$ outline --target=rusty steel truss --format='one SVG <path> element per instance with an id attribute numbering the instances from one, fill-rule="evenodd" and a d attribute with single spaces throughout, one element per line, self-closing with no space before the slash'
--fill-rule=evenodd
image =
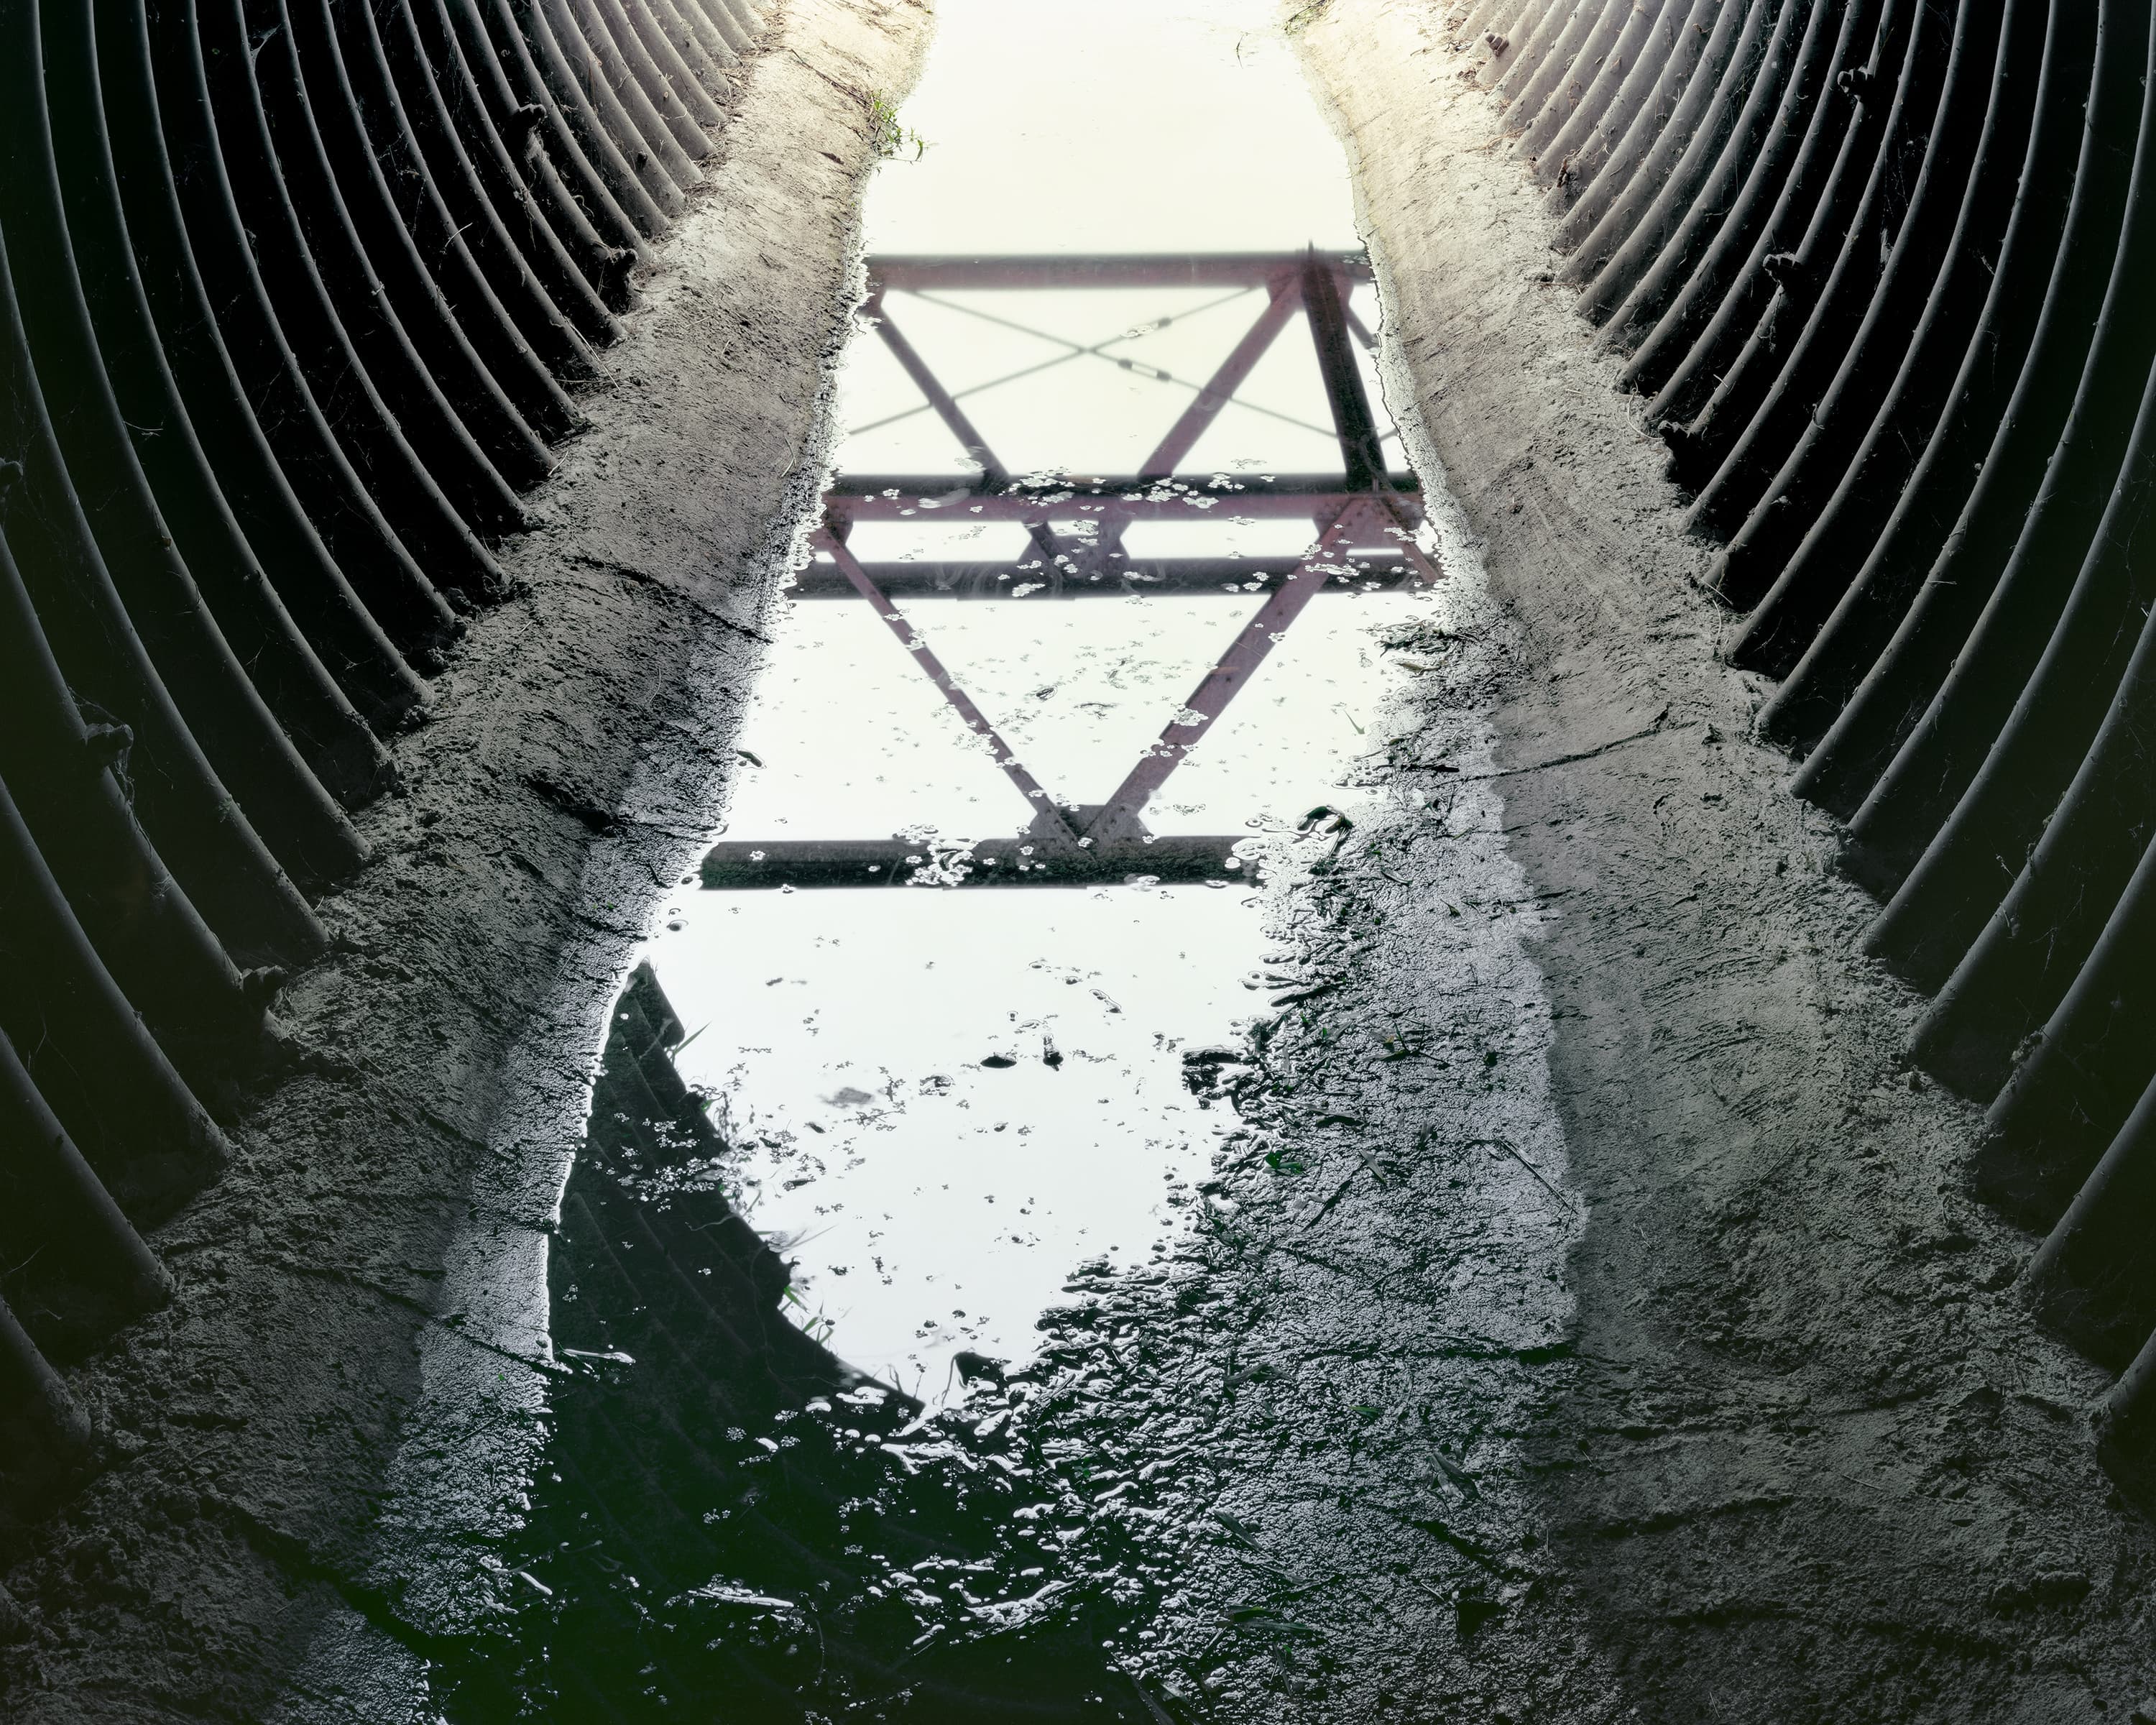
<path id="1" fill-rule="evenodd" d="M 1144 829 L 1142 811 L 1217 722 L 1317 594 L 1365 583 L 1435 582 L 1440 571 L 1414 539 L 1423 516 L 1414 475 L 1390 470 L 1352 344 L 1373 340 L 1348 303 L 1369 266 L 1359 254 L 1310 251 L 1287 254 L 954 258 L 892 255 L 871 259 L 866 313 L 879 336 L 973 464 L 964 474 L 847 475 L 829 487 L 811 545 L 829 564 L 805 570 L 795 589 L 804 597 L 856 595 L 874 608 L 1029 805 L 1029 824 L 1011 839 L 936 858 L 906 839 L 721 842 L 706 858 L 706 886 L 870 886 L 926 879 L 942 884 L 1060 884 L 1137 873 L 1164 880 L 1209 880 L 1239 867 L 1230 837 L 1160 837 Z M 1209 287 L 1262 290 L 1257 317 L 1131 475 L 1015 476 L 891 313 L 895 292 Z M 893 591 L 984 598 L 1044 589 L 1050 598 L 1110 593 L 1243 591 L 1270 587 L 1260 608 L 1102 803 L 1062 803 L 1039 783 L 894 602 Z M 1298 313 L 1305 316 L 1340 458 L 1338 472 L 1243 480 L 1177 470 Z M 922 508 L 960 509 L 972 520 L 1021 523 L 1027 543 L 1012 562 L 922 567 L 917 562 L 868 564 L 849 545 L 856 526 L 915 516 Z M 1235 513 L 1250 519 L 1309 520 L 1315 538 L 1289 559 L 1130 558 L 1123 538 L 1133 522 L 1187 517 L 1231 495 Z"/>

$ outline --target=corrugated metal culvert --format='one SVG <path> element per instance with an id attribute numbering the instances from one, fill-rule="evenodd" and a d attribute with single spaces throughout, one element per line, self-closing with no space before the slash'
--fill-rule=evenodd
<path id="1" fill-rule="evenodd" d="M 549 472 L 549 447 L 580 427 L 571 394 L 631 300 L 630 270 L 680 212 L 732 95 L 727 74 L 760 25 L 746 0 L 8 0 L 0 4 L 0 1471 L 31 1502 L 50 1502 L 85 1451 L 90 1428 L 52 1366 L 166 1297 L 170 1282 L 138 1234 L 217 1174 L 242 1085 L 274 1056 L 264 1012 L 284 976 L 327 947 L 311 902 L 367 860 L 350 817 L 393 784 L 383 737 L 418 717 L 460 615 L 506 589 L 491 547 L 524 525 L 518 494 Z"/>
<path id="2" fill-rule="evenodd" d="M 383 737 L 417 716 L 461 613 L 502 593 L 494 545 L 580 418 L 571 393 L 630 299 L 629 270 L 683 208 L 757 18 L 735 0 L 0 0 L 0 1457 L 42 1493 L 85 1445 L 88 1428 L 51 1365 L 163 1297 L 167 1281 L 137 1233 L 213 1176 L 280 977 L 326 948 L 311 902 L 367 860 L 349 817 L 390 787 Z M 2156 457 L 2156 324 L 2147 287 L 2156 249 L 2156 33 L 2147 0 L 1486 0 L 1458 21 L 1548 197 L 1568 281 L 1661 429 L 1737 627 L 1732 659 L 1781 680 L 1762 723 L 1803 760 L 1795 789 L 1847 821 L 1847 865 L 1882 901 L 1870 949 L 1934 999 L 1910 1052 L 1920 1066 L 1990 1108 L 1973 1174 L 1988 1197 L 2046 1238 L 2025 1277 L 2042 1318 L 2120 1376 L 2101 1427 L 2113 1469 L 2141 1490 L 2156 1435 L 2156 556 L 2141 539 Z"/>

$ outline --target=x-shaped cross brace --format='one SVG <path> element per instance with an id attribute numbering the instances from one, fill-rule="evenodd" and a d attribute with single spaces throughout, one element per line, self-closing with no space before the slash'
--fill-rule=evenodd
<path id="1" fill-rule="evenodd" d="M 811 539 L 899 639 L 1028 804 L 1031 818 L 1003 879 L 1109 871 L 1120 860 L 1142 858 L 1149 871 L 1178 857 L 1186 866 L 1214 871 L 1224 865 L 1229 839 L 1158 839 L 1145 830 L 1142 813 L 1330 579 L 1348 578 L 1347 548 L 1357 541 L 1390 536 L 1425 581 L 1440 573 L 1414 542 L 1413 523 L 1385 471 L 1379 438 L 1350 344 L 1351 322 L 1337 267 L 1313 253 L 1279 260 L 1265 279 L 1266 304 L 1254 323 L 1140 467 L 1141 483 L 1167 480 L 1249 376 L 1298 308 L 1306 311 L 1342 460 L 1343 484 L 1314 511 L 1317 536 L 1104 803 L 1084 808 L 1060 804 L 1038 781 L 845 543 L 849 522 L 833 510 Z M 785 873 L 807 885 L 896 880 L 901 840 L 722 844 L 706 862 L 707 885 L 764 884 Z M 880 337 L 981 472 L 978 495 L 1009 497 L 1010 474 L 955 398 L 887 315 L 878 324 Z M 1081 552 L 1094 569 L 1117 550 L 1133 512 L 1106 500 L 1088 509 L 1101 525 L 1094 543 Z M 1019 513 L 1044 564 L 1080 567 L 1050 526 L 1051 502 Z M 870 309 L 882 307 L 879 288 Z"/>

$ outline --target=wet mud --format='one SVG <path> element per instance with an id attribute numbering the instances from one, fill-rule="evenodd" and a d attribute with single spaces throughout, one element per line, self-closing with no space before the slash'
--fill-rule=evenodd
<path id="1" fill-rule="evenodd" d="M 1124 959 L 1110 924 L 1124 902 L 1162 939 L 1160 876 L 1020 902 L 957 884 L 993 847 L 921 833 L 912 891 L 829 896 L 814 863 L 894 866 L 893 849 L 761 838 L 767 824 L 879 819 L 885 773 L 913 786 L 911 734 L 869 757 L 876 777 L 832 787 L 798 767 L 787 794 L 743 786 L 696 894 L 677 896 L 613 1017 L 588 1122 L 544 1256 L 546 1320 L 521 1319 L 526 1369 L 482 1406 L 444 1390 L 424 1411 L 375 1580 L 425 1632 L 413 1681 L 447 1717 L 1242 1717 L 1311 1708 L 1440 1706 L 1422 1645 L 1529 1609 L 1540 1580 L 1519 1451 L 1573 1321 L 1563 1259 L 1581 1224 L 1545 1073 L 1550 1018 L 1527 945 L 1543 915 L 1508 858 L 1488 714 L 1510 673 L 1510 625 L 1482 593 L 1475 546 L 1440 498 L 1430 566 L 1448 573 L 1410 603 L 1327 599 L 1353 688 L 1268 695 L 1241 749 L 1256 762 L 1317 761 L 1320 778 L 1188 788 L 1170 815 L 1250 831 L 1234 850 L 1248 934 L 1178 938 L 1201 963 L 1256 961 L 1241 1024 L 1194 1041 L 1173 1014 L 1111 1040 L 1061 1024 L 1000 1033 L 1053 1086 L 1067 1061 L 1111 1060 L 1097 1108 L 1080 1091 L 1037 1123 L 1070 1142 L 1004 1149 L 995 1189 L 1046 1155 L 1137 1189 L 1171 1175 L 1147 1235 L 1122 1220 L 1088 1256 L 1031 1203 L 1019 1212 L 1070 1268 L 1047 1311 L 957 1312 L 878 1364 L 922 1398 L 851 1370 L 839 1344 L 879 1333 L 823 1309 L 868 1281 L 861 1247 L 827 1242 L 864 1158 L 920 1158 L 944 1198 L 866 1237 L 971 1287 L 973 1173 L 950 1148 L 884 1138 L 899 1112 L 851 1084 L 878 1020 L 989 1010 L 980 1030 L 1033 1009 L 985 957 L 1048 939 L 1045 982 L 1080 982 Z M 1131 700 L 1127 658 L 1086 646 L 1093 608 L 970 614 L 913 608 L 902 637 L 982 636 L 961 668 L 1005 711 L 1045 678 Z M 827 620 L 797 610 L 775 625 L 768 718 L 743 733 L 737 756 L 757 776 L 816 752 L 838 711 L 856 732 L 888 724 L 860 672 L 834 680 Z M 748 1085 L 736 1044 L 778 1040 L 768 988 L 803 978 L 809 1049 L 829 1019 L 842 1047 Z M 1144 1062 L 1166 1066 L 1210 1126 L 1194 1178 L 1146 1121 Z M 455 1486 L 423 1456 L 447 1451 L 497 1483 L 453 1542 L 429 1538 Z M 961 975 L 956 994 L 924 993 L 896 961 L 920 917 L 950 927 L 922 949 Z M 1148 612 L 1147 659 L 1220 635 L 1200 605 Z M 960 1101 L 1020 1058 L 991 1037 Z M 1057 917 L 1091 931 L 1092 949 L 1053 950 Z M 1019 735 L 1029 759 L 1056 737 L 1045 716 Z M 1084 481 L 1060 487 L 1061 506 L 1101 510 Z M 1300 737 L 1320 719 L 1345 749 Z"/>
<path id="2" fill-rule="evenodd" d="M 463 1641 L 434 1643 L 434 1702 L 450 1720 L 690 1717 L 786 1721 L 826 1717 L 1004 1720 L 1151 1717 L 1132 1680 L 1106 1652 L 1132 1614 L 1107 1577 L 1072 1569 L 1059 1544 L 1086 1509 L 1027 1432 L 1028 1382 L 979 1358 L 963 1407 L 931 1415 L 917 1401 L 855 1371 L 803 1332 L 786 1260 L 741 1215 L 726 1192 L 727 1146 L 670 1058 L 685 1032 L 647 966 L 639 966 L 614 1009 L 584 1145 L 568 1181 L 548 1268 L 556 1372 L 528 1516 L 514 1542 L 497 1553 L 495 1611 Z"/>
<path id="3" fill-rule="evenodd" d="M 1179 1056 L 1190 1096 L 1223 1122 L 1224 1150 L 1147 1262 L 1077 1264 L 1021 1363 L 957 1354 L 958 1393 L 933 1411 L 858 1375 L 803 1335 L 788 1265 L 742 1222 L 723 1095 L 687 1090 L 667 1052 L 686 1039 L 654 978 L 640 969 L 615 1010 L 585 1149 L 571 1175 L 548 1264 L 554 1349 L 528 1513 L 490 1553 L 474 1628 L 434 1642 L 434 1701 L 449 1718 L 574 1717 L 1235 1718 L 1376 1707 L 1435 1718 L 1487 1701 L 1478 1672 L 1433 1671 L 1431 1654 L 1534 1609 L 1549 1589 L 1522 1448 L 1571 1348 L 1564 1255 L 1581 1225 L 1543 1078 L 1549 1015 L 1525 948 L 1543 916 L 1507 858 L 1485 713 L 1505 672 L 1505 619 L 1467 586 L 1472 548 L 1453 544 L 1462 578 L 1433 610 L 1378 628 L 1392 704 L 1323 817 L 1261 841 L 1271 946 L 1252 1034 Z"/>

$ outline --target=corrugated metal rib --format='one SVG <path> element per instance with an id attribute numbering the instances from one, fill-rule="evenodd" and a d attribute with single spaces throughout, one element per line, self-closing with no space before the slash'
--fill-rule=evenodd
<path id="1" fill-rule="evenodd" d="M 629 271 L 685 206 L 760 20 L 732 0 L 0 0 L 0 1471 L 19 1501 L 52 1502 L 85 1455 L 90 1430 L 54 1366 L 167 1296 L 169 1282 L 139 1234 L 217 1173 L 242 1086 L 260 1063 L 266 1005 L 285 975 L 327 947 L 311 903 L 368 858 L 350 818 L 395 782 L 384 738 L 420 711 L 465 611 L 504 590 L 490 545 L 524 525 L 518 493 L 548 473 L 552 445 L 582 426 L 572 394 L 634 299 Z"/>

